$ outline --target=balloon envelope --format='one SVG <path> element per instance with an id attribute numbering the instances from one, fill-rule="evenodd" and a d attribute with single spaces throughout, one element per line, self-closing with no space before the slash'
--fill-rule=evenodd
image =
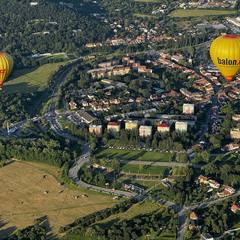
<path id="1" fill-rule="evenodd" d="M 4 81 L 6 80 L 9 75 L 10 75 L 13 68 L 13 61 L 12 57 L 8 54 L 4 52 L 0 52 L 0 88 L 4 87 L 3 86 Z"/>
<path id="2" fill-rule="evenodd" d="M 225 78 L 226 80 L 231 81 L 232 81 L 234 77 L 238 72 L 240 69 L 240 35 L 232 35 L 228 34 L 219 37 L 215 39 L 212 43 L 210 47 L 210 55 L 213 62 Z"/>

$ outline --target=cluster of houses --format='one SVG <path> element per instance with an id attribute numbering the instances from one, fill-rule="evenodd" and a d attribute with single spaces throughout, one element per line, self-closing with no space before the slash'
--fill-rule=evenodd
<path id="1" fill-rule="evenodd" d="M 88 71 L 87 73 L 89 73 L 93 79 L 98 79 L 115 76 L 122 76 L 127 74 L 132 70 L 134 70 L 140 73 L 152 73 L 152 69 L 147 68 L 145 65 L 141 65 L 140 63 L 135 62 L 135 60 L 127 56 L 126 56 L 122 58 L 122 63 L 125 65 L 118 65 L 119 62 L 117 61 L 112 61 L 100 63 L 98 65 L 99 68 L 93 69 Z"/>
<path id="2" fill-rule="evenodd" d="M 218 99 L 222 101 L 228 100 L 229 101 L 236 100 L 240 99 L 240 78 L 238 75 L 234 81 L 234 83 L 230 83 L 225 86 L 226 87 L 220 90 L 218 94 Z"/>
<path id="3" fill-rule="evenodd" d="M 165 53 L 161 53 L 158 62 L 159 63 L 166 66 L 177 70 L 181 70 L 183 73 L 188 74 L 188 78 L 190 81 L 190 79 L 194 80 L 193 85 L 194 91 L 191 91 L 185 88 L 181 88 L 180 91 L 183 96 L 187 99 L 192 101 L 203 102 L 209 101 L 211 97 L 214 93 L 214 91 L 212 83 L 201 75 L 197 73 L 193 70 L 186 67 L 178 64 L 178 63 L 184 59 L 182 55 L 178 54 L 171 56 L 170 55 Z M 206 71 L 205 71 L 201 68 L 202 72 L 209 77 L 211 73 Z"/>
<path id="4" fill-rule="evenodd" d="M 215 189 L 219 189 L 221 186 L 219 182 L 218 184 L 218 182 L 207 177 L 202 175 L 201 174 L 198 178 L 199 183 L 204 185 L 208 185 L 210 188 Z M 217 196 L 220 198 L 226 197 L 231 195 L 235 193 L 236 191 L 235 189 L 229 186 L 225 185 L 224 184 L 223 189 L 221 192 L 217 192 Z"/>

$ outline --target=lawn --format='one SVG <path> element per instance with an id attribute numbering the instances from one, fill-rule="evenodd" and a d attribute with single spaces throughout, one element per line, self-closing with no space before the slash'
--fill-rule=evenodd
<path id="1" fill-rule="evenodd" d="M 35 69 L 23 70 L 18 70 L 14 71 L 12 76 L 9 81 L 6 82 L 4 86 L 4 90 L 8 93 L 14 93 L 18 92 L 25 93 L 40 91 L 45 89 L 48 85 L 48 81 L 49 79 L 59 67 L 61 65 L 63 65 L 63 62 L 59 63 L 53 63 L 45 64 Z"/>
<path id="2" fill-rule="evenodd" d="M 114 160 L 112 159 L 120 160 L 124 160 L 128 161 L 132 160 L 147 161 L 164 162 L 168 162 L 173 160 L 174 156 L 174 154 L 170 153 L 165 153 L 157 152 L 151 151 L 153 152 L 149 152 L 142 150 L 123 150 L 106 148 L 105 149 L 101 149 L 97 152 L 96 157 L 100 159 L 109 159 Z"/>
<path id="3" fill-rule="evenodd" d="M 122 167 L 122 171 L 126 173 L 146 174 L 155 175 L 165 176 L 169 173 L 170 169 L 171 168 L 166 167 L 156 166 L 149 166 L 139 165 L 127 164 Z"/>
<path id="4" fill-rule="evenodd" d="M 53 233 L 57 233 L 60 226 L 70 223 L 77 218 L 105 208 L 114 204 L 114 200 L 109 196 L 83 190 L 74 190 L 58 184 L 57 178 L 59 174 L 59 170 L 58 168 L 42 164 L 22 162 L 15 162 L 0 169 L 0 177 L 1 181 L 0 190 L 0 220 L 1 224 L 0 229 L 0 239 L 2 239 L 10 232 L 17 228 L 22 228 L 32 224 L 35 219 L 41 216 L 48 215 L 49 223 L 52 228 Z M 82 193 L 87 193 L 88 197 L 81 197 Z M 80 196 L 78 200 L 73 197 L 79 195 Z M 48 194 L 43 193 L 48 190 Z M 63 193 L 59 193 L 62 189 Z"/>
<path id="5" fill-rule="evenodd" d="M 146 214 L 151 213 L 160 209 L 163 209 L 164 207 L 159 205 L 159 204 L 151 202 L 146 200 L 147 201 L 145 201 L 135 204 L 125 212 L 116 214 L 109 217 L 99 222 L 100 223 L 106 223 L 111 221 L 115 219 L 122 220 L 129 220 L 141 214 Z"/>
<path id="6" fill-rule="evenodd" d="M 136 17 L 145 18 L 156 19 L 157 17 L 153 15 L 149 14 L 135 13 L 132 15 Z"/>
<path id="7" fill-rule="evenodd" d="M 179 9 L 172 11 L 170 14 L 170 16 L 175 17 L 196 17 L 213 16 L 217 16 L 228 15 L 237 14 L 237 11 L 235 10 L 222 10 L 204 9 Z"/>
<path id="8" fill-rule="evenodd" d="M 160 3 L 163 1 L 161 0 L 135 0 L 135 2 L 144 3 Z"/>

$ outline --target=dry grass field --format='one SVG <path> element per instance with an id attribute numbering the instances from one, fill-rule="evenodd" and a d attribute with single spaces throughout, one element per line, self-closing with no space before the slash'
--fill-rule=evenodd
<path id="1" fill-rule="evenodd" d="M 14 162 L 0 169 L 0 239 L 2 239 L 7 233 L 12 231 L 16 228 L 20 228 L 25 227 L 33 223 L 34 219 L 46 215 L 48 216 L 50 226 L 54 234 L 56 234 L 60 226 L 71 222 L 76 218 L 104 208 L 111 206 L 114 202 L 110 196 L 103 195 L 96 193 L 70 189 L 60 185 L 56 179 L 59 172 L 58 168 L 42 164 L 22 162 Z M 87 197 L 82 196 L 82 194 L 87 194 Z M 79 198 L 75 200 L 75 196 L 79 196 Z"/>

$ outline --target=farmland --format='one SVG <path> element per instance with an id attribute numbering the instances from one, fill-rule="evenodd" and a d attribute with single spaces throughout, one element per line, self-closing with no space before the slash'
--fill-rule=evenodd
<path id="1" fill-rule="evenodd" d="M 46 215 L 48 218 L 50 227 L 52 228 L 53 233 L 57 233 L 60 226 L 71 222 L 78 217 L 91 213 L 110 206 L 115 203 L 114 202 L 111 197 L 96 193 L 70 189 L 64 186 L 61 186 L 56 179 L 58 178 L 59 172 L 58 168 L 42 164 L 21 162 L 15 162 L 0 169 L 0 176 L 1 180 L 0 191 L 0 206 L 1 218 L 0 239 L 17 228 L 23 228 L 33 223 L 34 219 Z M 88 197 L 83 197 L 83 194 L 87 194 Z M 78 200 L 75 196 L 79 196 Z"/>

